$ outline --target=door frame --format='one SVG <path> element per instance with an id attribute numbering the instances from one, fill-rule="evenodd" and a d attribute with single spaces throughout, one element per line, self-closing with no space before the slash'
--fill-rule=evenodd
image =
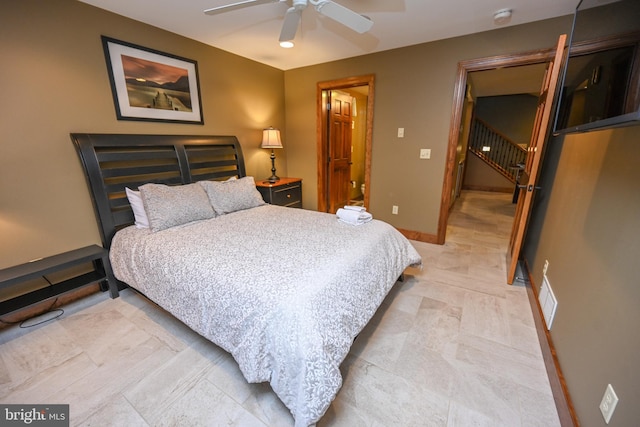
<path id="1" fill-rule="evenodd" d="M 457 169 L 456 154 L 465 99 L 468 73 L 476 71 L 485 71 L 500 68 L 539 64 L 548 62 L 553 59 L 556 50 L 555 47 L 526 52 L 460 61 L 458 65 L 454 88 L 452 112 L 450 123 L 447 153 L 437 233 L 436 244 L 445 244 L 446 234 L 451 201 L 451 193 L 455 179 L 454 174 Z"/>
<path id="2" fill-rule="evenodd" d="M 316 122 L 317 157 L 318 212 L 327 212 L 328 206 L 328 194 L 329 188 L 327 180 L 328 180 L 328 147 L 329 143 L 326 126 L 327 115 L 326 104 L 323 99 L 323 91 L 344 89 L 361 86 L 368 86 L 367 109 L 365 140 L 365 174 L 364 181 L 365 185 L 364 200 L 364 206 L 369 207 L 370 187 L 371 159 L 372 153 L 372 142 L 374 94 L 374 75 L 367 75 L 351 77 L 317 83 L 316 100 L 317 109 Z"/>

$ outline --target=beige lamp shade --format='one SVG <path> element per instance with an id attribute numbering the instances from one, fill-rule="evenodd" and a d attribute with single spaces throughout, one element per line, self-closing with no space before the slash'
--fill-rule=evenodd
<path id="1" fill-rule="evenodd" d="M 261 146 L 261 148 L 273 149 L 274 148 L 283 148 L 280 136 L 280 131 L 272 127 L 263 130 L 263 136 Z"/>

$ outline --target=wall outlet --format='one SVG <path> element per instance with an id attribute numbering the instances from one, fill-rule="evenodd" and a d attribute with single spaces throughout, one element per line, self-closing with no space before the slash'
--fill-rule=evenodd
<path id="1" fill-rule="evenodd" d="M 619 399 L 618 398 L 611 384 L 608 384 L 604 395 L 599 407 L 606 423 L 608 425 L 610 421 Z"/>
<path id="2" fill-rule="evenodd" d="M 420 149 L 420 159 L 430 159 L 431 154 L 431 150 L 429 149 Z"/>
<path id="3" fill-rule="evenodd" d="M 544 276 L 545 275 L 546 276 L 549 265 L 549 261 L 547 260 L 545 260 L 545 261 L 542 272 Z"/>
<path id="4" fill-rule="evenodd" d="M 404 128 L 398 128 L 397 134 L 398 138 L 403 138 L 404 136 Z"/>
<path id="5" fill-rule="evenodd" d="M 397 215 L 398 213 L 398 207 L 397 205 L 393 205 L 392 208 L 392 214 Z"/>

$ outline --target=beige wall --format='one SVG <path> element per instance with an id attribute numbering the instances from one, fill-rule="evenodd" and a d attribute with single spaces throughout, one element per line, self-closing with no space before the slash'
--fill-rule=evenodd
<path id="1" fill-rule="evenodd" d="M 269 152 L 259 149 L 262 128 L 269 126 L 284 128 L 284 89 L 283 72 L 176 35 L 72 0 L 38 1 L 3 1 L 0 5 L 0 37 L 2 97 L 0 104 L 0 268 L 100 242 L 91 203 L 78 158 L 69 137 L 70 132 L 209 134 L 237 135 L 243 147 L 248 174 L 269 177 Z M 204 125 L 117 121 L 101 41 L 101 34 L 198 61 Z M 286 148 L 278 152 L 277 167 L 280 174 L 287 175 Z"/>
<path id="2" fill-rule="evenodd" d="M 542 270 L 545 260 L 549 261 L 547 277 L 558 300 L 558 306 L 551 334 L 582 427 L 606 426 L 598 408 L 607 384 L 611 383 L 620 399 L 609 426 L 637 426 L 640 419 L 640 370 L 637 365 L 640 348 L 640 291 L 638 269 L 640 250 L 640 168 L 636 165 L 640 155 L 640 126 L 566 136 L 551 140 L 548 146 L 544 169 L 540 183 L 543 189 L 538 195 L 533 219 L 529 227 L 525 252 L 536 288 L 542 283 Z"/>
<path id="3" fill-rule="evenodd" d="M 509 192 L 514 192 L 514 184 L 505 177 L 474 154 L 469 153 L 466 159 L 463 183 L 463 189 L 479 190 L 484 191 Z"/>
<path id="4" fill-rule="evenodd" d="M 386 221 L 399 228 L 436 235 L 445 167 L 455 77 L 459 61 L 508 53 L 515 53 L 553 47 L 559 35 L 570 30 L 571 20 L 566 17 L 522 26 L 508 28 L 347 59 L 320 65 L 285 71 L 286 134 L 288 141 L 288 167 L 290 175 L 303 177 L 305 208 L 317 209 L 316 130 L 315 123 L 317 82 L 369 74 L 375 74 L 375 93 L 370 204 L 369 208 L 375 217 Z M 419 148 L 431 148 L 431 160 L 419 160 Z M 405 128 L 405 138 L 397 138 L 397 127 Z M 391 205 L 399 205 L 399 215 L 391 215 Z"/>
<path id="5" fill-rule="evenodd" d="M 476 99 L 475 117 L 489 124 L 493 128 L 517 144 L 527 146 L 530 142 L 532 132 L 537 110 L 538 102 L 538 96 L 526 94 L 482 97 Z M 540 76 L 541 81 L 543 76 Z"/>

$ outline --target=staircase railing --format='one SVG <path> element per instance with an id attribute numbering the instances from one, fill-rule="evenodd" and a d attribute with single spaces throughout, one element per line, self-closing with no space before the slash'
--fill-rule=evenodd
<path id="1" fill-rule="evenodd" d="M 524 164 L 526 160 L 527 150 L 523 148 L 480 119 L 475 118 L 472 123 L 470 133 L 468 150 L 481 159 L 512 182 L 515 183 L 518 176 L 518 170 L 514 166 L 520 164 Z"/>

